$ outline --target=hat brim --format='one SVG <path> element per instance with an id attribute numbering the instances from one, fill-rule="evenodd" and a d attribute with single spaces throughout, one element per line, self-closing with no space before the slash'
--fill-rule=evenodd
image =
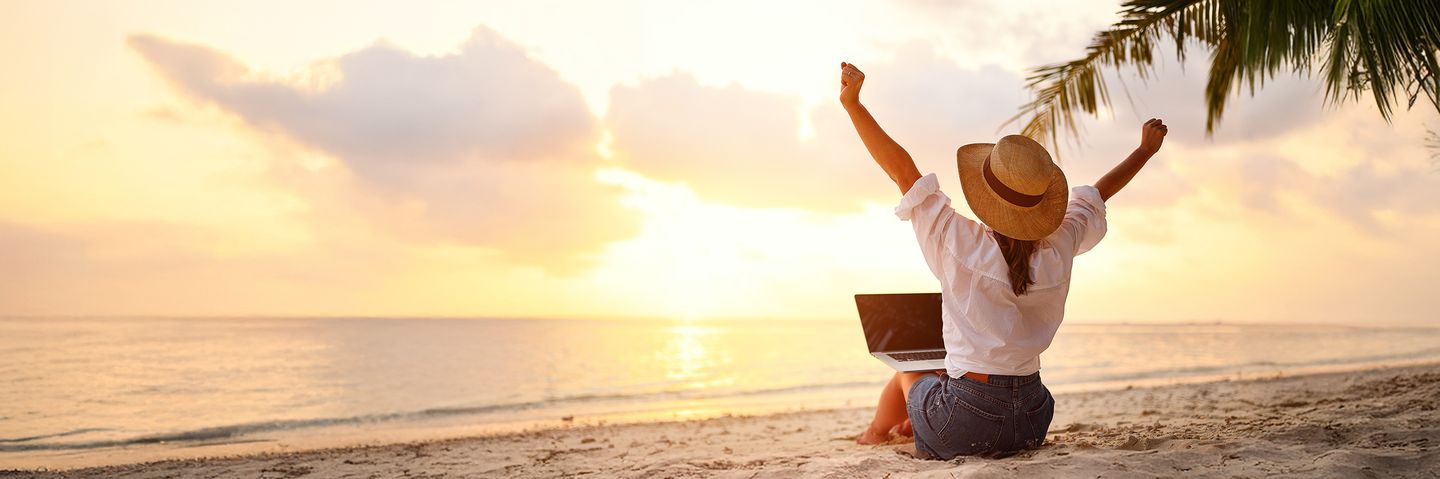
<path id="1" fill-rule="evenodd" d="M 983 164 L 995 146 L 992 142 L 962 145 L 957 152 L 957 166 L 965 199 L 976 216 L 994 231 L 1011 238 L 1022 240 L 1040 240 L 1055 232 L 1063 220 L 1068 201 L 1068 182 L 1058 166 L 1054 166 L 1051 183 L 1038 204 L 1028 207 L 1018 206 L 1000 197 L 983 179 Z"/>

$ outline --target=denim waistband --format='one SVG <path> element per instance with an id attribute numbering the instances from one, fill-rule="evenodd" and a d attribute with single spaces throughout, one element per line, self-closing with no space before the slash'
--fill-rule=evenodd
<path id="1" fill-rule="evenodd" d="M 1039 372 L 1023 376 L 1000 375 L 992 374 L 988 375 L 988 382 L 984 383 L 995 386 L 1010 387 L 1015 387 L 1024 386 L 1040 380 Z M 966 380 L 973 380 L 969 378 L 963 378 Z"/>

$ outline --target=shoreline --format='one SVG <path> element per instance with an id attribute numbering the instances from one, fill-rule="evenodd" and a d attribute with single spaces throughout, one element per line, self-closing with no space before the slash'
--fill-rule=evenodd
<path id="1" fill-rule="evenodd" d="M 0 470 L 5 477 L 204 477 L 219 476 L 340 477 L 353 474 L 542 477 L 595 473 L 605 476 L 836 476 L 882 477 L 888 473 L 947 476 L 984 472 L 1007 476 L 1108 474 L 1147 476 L 1186 473 L 1208 475 L 1354 475 L 1415 476 L 1440 465 L 1440 362 L 1364 370 L 1084 392 L 1057 392 L 1057 411 L 1044 447 L 1003 460 L 965 458 L 952 461 L 923 461 L 908 457 L 909 440 L 898 440 L 887 446 L 857 446 L 849 439 L 868 422 L 872 408 L 862 407 L 612 424 L 587 424 L 445 439 L 157 461 L 60 470 Z"/>

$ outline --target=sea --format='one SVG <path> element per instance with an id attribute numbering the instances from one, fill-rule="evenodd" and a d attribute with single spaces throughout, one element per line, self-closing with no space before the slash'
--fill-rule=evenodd
<path id="1" fill-rule="evenodd" d="M 872 406 L 892 371 L 868 354 L 858 320 L 619 320 L 360 318 L 64 318 L 0 318 L 0 468 L 69 467 L 183 457 L 381 443 L 596 424 L 675 420 L 802 410 Z M 1440 361 L 1440 328 L 1235 324 L 1090 324 L 1065 323 L 1042 359 L 1042 377 L 1055 393 L 1189 382 L 1245 379 Z"/>

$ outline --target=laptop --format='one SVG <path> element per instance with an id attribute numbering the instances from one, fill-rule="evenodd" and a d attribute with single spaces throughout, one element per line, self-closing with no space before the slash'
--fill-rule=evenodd
<path id="1" fill-rule="evenodd" d="M 915 293 L 911 294 L 856 294 L 855 298 L 860 319 L 870 354 L 900 372 L 939 370 L 946 369 L 944 364 L 945 352 L 942 334 L 941 293 Z"/>

